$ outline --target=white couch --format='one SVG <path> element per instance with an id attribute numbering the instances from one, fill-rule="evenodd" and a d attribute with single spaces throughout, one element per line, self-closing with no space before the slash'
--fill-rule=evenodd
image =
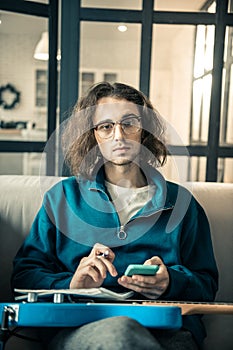
<path id="1" fill-rule="evenodd" d="M 0 255 L 0 301 L 13 301 L 10 289 L 10 279 L 12 268 L 12 261 L 19 247 L 28 233 L 33 219 L 41 203 L 44 191 L 62 178 L 54 177 L 20 176 L 13 175 L 0 175 L 0 191 L 1 195 L 0 206 L 0 230 L 1 234 Z M 233 275 L 232 271 L 233 263 L 233 184 L 209 183 L 201 183 L 196 182 L 189 185 L 193 193 L 205 209 L 210 222 L 212 233 L 212 237 L 215 253 L 220 275 L 220 285 L 216 300 L 223 302 L 233 302 Z M 233 350 L 233 315 L 205 315 L 204 320 L 208 335 L 206 339 L 204 349 L 207 350 Z M 11 338 L 7 343 L 6 350 L 19 350 L 40 349 L 39 345 L 15 338 Z"/>

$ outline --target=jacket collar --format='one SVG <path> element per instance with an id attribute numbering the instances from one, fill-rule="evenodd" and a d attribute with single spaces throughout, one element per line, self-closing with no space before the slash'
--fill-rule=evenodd
<path id="1" fill-rule="evenodd" d="M 174 206 L 174 200 L 169 199 L 167 188 L 168 190 L 168 184 L 162 174 L 150 165 L 143 165 L 143 168 L 148 184 L 152 184 L 155 185 L 156 189 L 155 195 L 153 196 L 151 205 L 152 203 L 153 211 L 155 207 L 157 210 Z M 82 182 L 86 189 L 90 191 L 100 191 L 106 193 L 107 192 L 105 184 L 105 178 L 104 169 L 102 166 L 96 175 L 96 177 L 91 180 L 90 179 L 86 179 L 81 176 L 78 177 L 78 182 Z"/>

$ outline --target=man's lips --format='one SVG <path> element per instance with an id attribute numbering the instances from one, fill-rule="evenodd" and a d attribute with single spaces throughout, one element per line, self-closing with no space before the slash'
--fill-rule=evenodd
<path id="1" fill-rule="evenodd" d="M 130 147 L 129 147 L 123 146 L 125 147 L 117 147 L 113 149 L 113 152 L 124 152 L 130 149 Z"/>

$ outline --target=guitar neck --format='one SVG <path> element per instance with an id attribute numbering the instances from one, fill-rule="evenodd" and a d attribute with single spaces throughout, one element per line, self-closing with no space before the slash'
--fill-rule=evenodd
<path id="1" fill-rule="evenodd" d="M 209 303 L 187 302 L 183 302 L 151 301 L 150 301 L 143 302 L 143 305 L 166 306 L 176 306 L 181 308 L 181 311 L 182 315 L 203 314 L 229 314 L 233 315 L 233 303 Z"/>

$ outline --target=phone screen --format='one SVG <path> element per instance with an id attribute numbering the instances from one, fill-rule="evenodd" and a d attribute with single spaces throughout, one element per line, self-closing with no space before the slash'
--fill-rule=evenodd
<path id="1" fill-rule="evenodd" d="M 127 268 L 124 274 L 127 276 L 138 275 L 156 275 L 154 274 L 158 271 L 159 267 L 158 265 L 152 265 L 130 264 Z"/>

